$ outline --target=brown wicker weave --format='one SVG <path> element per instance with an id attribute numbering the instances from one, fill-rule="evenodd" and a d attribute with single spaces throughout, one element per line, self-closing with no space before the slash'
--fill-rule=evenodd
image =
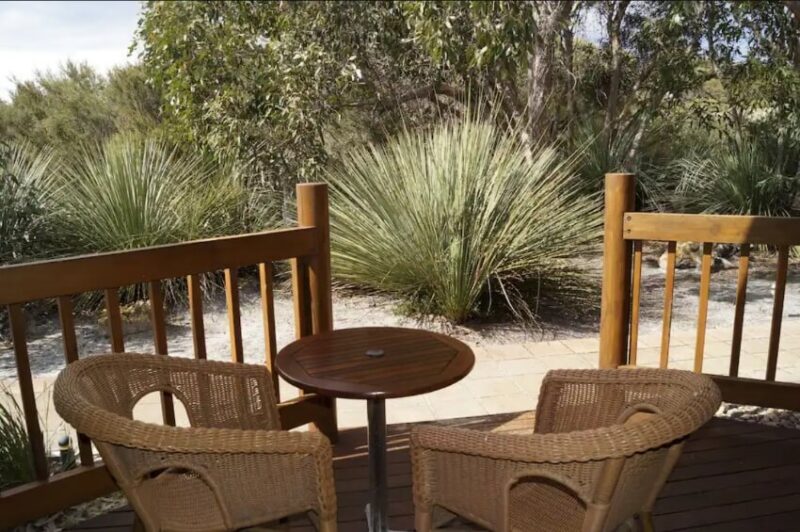
<path id="1" fill-rule="evenodd" d="M 263 366 L 196 360 L 141 354 L 112 354 L 90 357 L 69 365 L 55 381 L 54 402 L 59 415 L 79 431 L 91 437 L 112 474 L 148 530 L 231 530 L 263 523 L 301 512 L 315 511 L 323 532 L 336 531 L 336 504 L 330 442 L 317 432 L 282 432 L 269 373 Z M 139 399 L 155 390 L 169 392 L 184 405 L 192 427 L 171 427 L 132 420 L 132 410 Z"/>
<path id="2" fill-rule="evenodd" d="M 438 505 L 495 531 L 612 531 L 638 514 L 646 528 L 652 528 L 651 513 L 654 501 L 680 455 L 684 439 L 710 419 L 720 404 L 720 391 L 707 376 L 680 371 L 642 368 L 610 370 L 558 370 L 549 372 L 543 381 L 532 434 L 504 434 L 430 425 L 414 428 L 411 439 L 417 531 L 430 531 L 433 505 Z"/>

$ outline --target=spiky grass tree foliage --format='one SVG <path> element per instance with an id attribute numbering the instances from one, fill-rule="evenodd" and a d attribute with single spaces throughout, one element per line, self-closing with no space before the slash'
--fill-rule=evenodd
<path id="1" fill-rule="evenodd" d="M 575 125 L 567 145 L 573 150 L 577 159 L 576 170 L 581 179 L 584 191 L 588 193 L 597 193 L 603 190 L 605 174 L 613 172 L 631 172 L 636 174 L 637 195 L 642 206 L 648 209 L 661 210 L 663 206 L 661 200 L 665 194 L 664 188 L 670 188 L 670 181 L 663 173 L 663 167 L 669 159 L 668 154 L 661 153 L 662 135 L 667 133 L 641 122 L 646 119 L 640 118 L 618 132 L 610 140 L 601 120 L 587 119 Z"/>
<path id="2" fill-rule="evenodd" d="M 800 175 L 786 175 L 768 148 L 757 139 L 746 137 L 737 137 L 726 148 L 689 156 L 675 162 L 675 172 L 681 176 L 676 196 L 679 209 L 695 212 L 776 216 L 787 216 L 792 214 L 795 201 L 800 190 Z"/>
<path id="3" fill-rule="evenodd" d="M 19 143 L 11 145 L 0 144 L 0 264 L 15 262 L 36 257 L 46 253 L 49 233 L 47 229 L 41 199 L 40 188 L 44 180 L 55 168 L 52 150 L 40 150 L 27 143 Z"/>
<path id="4" fill-rule="evenodd" d="M 63 165 L 63 169 L 48 182 L 46 201 L 62 240 L 62 250 L 68 254 L 130 249 L 257 230 L 270 225 L 270 202 L 244 185 L 230 169 L 193 154 L 182 152 L 159 140 L 124 136 L 115 139 L 100 147 L 87 148 Z M 128 299 L 136 299 L 143 295 L 138 287 L 127 293 Z"/>
<path id="5" fill-rule="evenodd" d="M 340 282 L 395 294 L 405 298 L 414 311 L 437 314 L 458 322 L 482 312 L 477 306 L 483 296 L 494 294 L 520 311 L 513 296 L 521 282 L 531 279 L 579 282 L 565 260 L 578 257 L 599 237 L 600 218 L 597 201 L 580 193 L 580 183 L 574 175 L 573 160 L 564 160 L 553 147 L 541 145 L 529 148 L 516 133 L 498 129 L 496 121 L 480 119 L 468 111 L 463 118 L 440 125 L 428 131 L 405 131 L 384 145 L 372 145 L 346 154 L 341 164 L 330 172 L 331 196 L 332 250 L 334 274 Z"/>
<path id="6" fill-rule="evenodd" d="M 23 415 L 15 398 L 8 390 L 0 387 L 0 490 L 28 482 L 34 479 L 32 452 L 26 433 Z"/>

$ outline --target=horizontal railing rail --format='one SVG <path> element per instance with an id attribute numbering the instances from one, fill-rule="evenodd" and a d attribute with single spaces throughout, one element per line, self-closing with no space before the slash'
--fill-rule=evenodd
<path id="1" fill-rule="evenodd" d="M 190 275 L 308 256 L 314 254 L 318 246 L 317 229 L 312 227 L 283 229 L 258 233 L 216 238 L 131 250 L 56 259 L 27 264 L 0 266 L 0 306 L 76 294 Z"/>
<path id="2" fill-rule="evenodd" d="M 623 237 L 628 240 L 701 242 L 787 246 L 800 244 L 800 218 L 726 215 L 658 213 L 624 212 Z"/>
<path id="3" fill-rule="evenodd" d="M 203 296 L 199 275 L 219 272 L 223 274 L 230 343 L 231 359 L 236 362 L 244 362 L 239 296 L 239 268 L 258 266 L 264 334 L 264 361 L 271 370 L 277 353 L 275 329 L 273 261 L 291 260 L 295 326 L 297 337 L 330 330 L 332 326 L 327 188 L 319 183 L 298 185 L 298 227 L 124 251 L 97 254 L 0 267 L 0 305 L 7 306 L 17 373 L 17 384 L 33 459 L 35 481 L 0 492 L 0 529 L 4 529 L 91 499 L 117 489 L 106 467 L 94 458 L 91 443 L 85 436 L 78 434 L 79 466 L 51 476 L 49 454 L 39 419 L 28 350 L 25 303 L 53 298 L 57 305 L 66 364 L 72 363 L 80 358 L 76 333 L 73 299 L 86 292 L 103 292 L 108 323 L 110 352 L 124 352 L 125 341 L 119 294 L 120 288 L 145 283 L 150 303 L 150 318 L 155 354 L 169 355 L 162 281 L 184 277 L 187 289 L 194 357 L 202 359 L 207 357 L 203 319 Z M 311 423 L 335 441 L 336 435 L 335 405 L 332 400 L 312 394 L 306 394 L 278 405 L 282 426 L 287 429 Z M 161 399 L 164 423 L 175 424 L 175 416 L 171 396 L 164 394 Z M 273 385 L 280 401 L 278 376 L 273 370 Z"/>

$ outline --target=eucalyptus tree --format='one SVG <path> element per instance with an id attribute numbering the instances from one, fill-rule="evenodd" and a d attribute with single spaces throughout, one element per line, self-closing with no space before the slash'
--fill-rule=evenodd
<path id="1" fill-rule="evenodd" d="M 367 121 L 368 129 L 378 135 L 400 123 L 398 110 L 429 108 L 436 114 L 469 97 L 501 102 L 508 120 L 525 120 L 532 139 L 552 130 L 550 116 L 554 101 L 558 43 L 561 30 L 575 5 L 571 2 L 350 2 L 268 3 L 248 2 L 149 2 L 144 9 L 136 38 L 142 49 L 141 58 L 152 83 L 163 92 L 164 113 L 177 137 L 218 154 L 230 155 L 253 170 L 258 177 L 278 189 L 290 181 L 315 176 L 330 156 L 329 145 L 340 140 L 330 134 L 330 127 L 345 120 Z"/>
<path id="2" fill-rule="evenodd" d="M 153 86 L 163 92 L 162 110 L 170 131 L 178 138 L 219 156 L 232 157 L 263 182 L 289 191 L 288 183 L 315 176 L 340 152 L 365 140 L 381 140 L 411 124 L 425 126 L 444 114 L 459 113 L 464 101 L 482 99 L 484 108 L 501 111 L 492 115 L 514 127 L 523 123 L 529 142 L 569 138 L 578 123 L 598 123 L 605 150 L 636 161 L 644 138 L 654 121 L 688 105 L 707 113 L 709 108 L 761 96 L 770 98 L 770 106 L 787 105 L 786 116 L 796 107 L 797 18 L 790 18 L 795 2 L 696 2 L 624 0 L 572 1 L 466 2 L 389 1 L 385 2 L 147 2 L 137 31 L 145 70 Z M 577 30 L 589 17 L 598 17 L 600 30 L 588 43 Z M 706 93 L 704 85 L 715 78 L 725 85 L 726 102 Z M 751 82 L 768 88 L 753 92 Z"/>

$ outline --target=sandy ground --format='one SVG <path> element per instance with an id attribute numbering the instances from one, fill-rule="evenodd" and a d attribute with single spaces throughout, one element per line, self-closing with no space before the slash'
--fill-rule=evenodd
<path id="1" fill-rule="evenodd" d="M 334 294 L 333 303 L 336 328 L 364 326 L 392 326 L 415 327 L 444 332 L 477 345 L 515 343 L 538 340 L 546 336 L 553 338 L 557 333 L 549 329 L 515 323 L 477 324 L 471 326 L 454 326 L 438 320 L 411 318 L 397 313 L 398 301 L 389 297 L 377 295 L 355 295 L 338 292 Z M 63 366 L 62 340 L 56 316 L 29 325 L 29 347 L 31 370 L 36 375 L 46 375 L 58 372 Z M 241 290 L 241 319 L 246 362 L 261 363 L 264 359 L 264 334 L 259 294 L 253 280 L 243 280 Z M 220 292 L 204 305 L 204 322 L 208 356 L 213 359 L 226 360 L 230 357 L 229 333 L 224 298 Z M 80 356 L 106 352 L 111 348 L 105 327 L 98 322 L 97 315 L 79 317 L 76 321 L 76 332 Z M 176 309 L 168 318 L 168 345 L 170 355 L 192 356 L 191 328 L 188 313 L 185 309 Z M 282 347 L 294 339 L 294 324 L 291 294 L 286 288 L 275 294 L 276 334 L 278 345 Z M 126 334 L 125 347 L 127 351 L 153 352 L 153 341 L 149 328 L 143 326 L 142 331 Z M 0 379 L 14 376 L 16 369 L 11 345 L 0 346 Z"/>
<path id="2" fill-rule="evenodd" d="M 510 322 L 498 323 L 475 323 L 462 326 L 453 326 L 440 321 L 409 318 L 398 313 L 398 301 L 386 296 L 348 294 L 339 292 L 334 294 L 334 315 L 336 328 L 375 325 L 418 327 L 444 332 L 478 346 L 532 342 L 547 340 L 597 336 L 599 327 L 596 318 L 584 322 L 544 321 L 535 325 Z M 40 376 L 54 374 L 63 367 L 62 342 L 56 316 L 50 316 L 30 325 L 29 338 L 30 361 L 33 373 Z M 241 290 L 241 312 L 245 357 L 248 362 L 261 363 L 264 359 L 263 324 L 255 279 L 244 278 Z M 752 265 L 749 279 L 746 318 L 748 324 L 769 322 L 772 317 L 774 269 L 774 259 L 765 259 Z M 646 263 L 643 268 L 641 334 L 660 332 L 663 307 L 664 272 L 652 263 Z M 708 319 L 708 328 L 729 327 L 733 319 L 737 270 L 733 269 L 713 273 Z M 692 270 L 678 270 L 676 280 L 672 330 L 693 329 L 696 323 L 699 286 L 699 272 Z M 218 294 L 205 304 L 204 312 L 208 354 L 210 358 L 224 360 L 230 357 L 227 320 L 222 293 Z M 99 324 L 96 315 L 78 316 L 77 332 L 80 356 L 109 351 L 109 341 L 104 327 Z M 168 336 L 170 355 L 192 356 L 191 332 L 188 314 L 185 309 L 178 309 L 169 316 Z M 276 333 L 279 346 L 287 345 L 294 337 L 293 313 L 290 293 L 284 288 L 275 295 Z M 794 264 L 790 272 L 784 311 L 784 317 L 800 317 L 800 269 Z M 126 350 L 152 352 L 152 336 L 147 327 L 126 336 Z M 16 372 L 13 352 L 8 345 L 0 346 L 0 379 L 14 377 Z"/>

